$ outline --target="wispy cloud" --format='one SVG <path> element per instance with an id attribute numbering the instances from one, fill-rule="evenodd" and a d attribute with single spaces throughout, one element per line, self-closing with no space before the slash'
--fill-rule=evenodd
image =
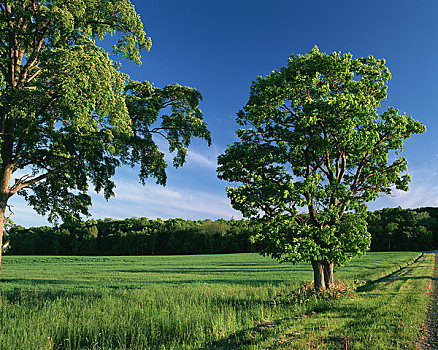
<path id="1" fill-rule="evenodd" d="M 185 167 L 190 167 L 198 166 L 210 169 L 216 169 L 217 165 L 217 157 L 220 153 L 219 148 L 213 144 L 209 147 L 204 143 L 200 141 L 197 141 L 188 148 L 188 150 Z M 165 161 L 169 164 L 173 164 L 173 159 L 176 153 L 170 153 L 168 149 L 168 144 L 164 140 L 160 139 L 155 140 L 159 148 L 164 154 Z"/>
<path id="2" fill-rule="evenodd" d="M 195 190 L 188 188 L 171 188 L 156 186 L 148 186 L 144 187 L 134 182 L 118 181 L 116 191 L 116 197 L 107 202 L 103 202 L 101 198 L 93 198 L 94 205 L 92 211 L 94 217 L 130 217 L 134 216 L 138 217 L 142 216 L 152 218 L 163 218 L 180 217 L 186 219 L 204 219 L 209 218 L 213 219 L 222 218 L 228 219 L 241 217 L 240 213 L 234 210 L 231 206 L 225 194 L 221 195 Z"/>
<path id="3" fill-rule="evenodd" d="M 223 219 L 241 218 L 241 214 L 232 208 L 226 195 L 222 195 L 194 190 L 187 188 L 170 188 L 153 185 L 144 187 L 135 182 L 117 181 L 116 197 L 106 201 L 102 195 L 91 192 L 93 205 L 90 211 L 94 219 L 108 218 L 147 217 L 151 219 L 161 218 L 165 219 L 177 217 L 192 220 L 225 218 Z M 14 196 L 10 203 L 14 212 L 13 221 L 18 224 L 26 227 L 35 226 L 50 225 L 45 217 L 39 215 L 20 197 Z"/>
<path id="4" fill-rule="evenodd" d="M 139 185 L 136 175 L 136 171 L 132 169 L 125 169 L 122 175 L 116 178 L 116 197 L 106 202 L 101 194 L 97 194 L 90 189 L 93 205 L 91 212 L 94 218 L 118 218 L 137 217 L 160 218 L 164 219 L 178 217 L 195 220 L 199 219 L 240 218 L 241 214 L 232 208 L 222 186 L 217 185 L 217 179 L 211 170 L 216 167 L 215 160 L 215 149 L 206 155 L 194 151 L 189 154 L 189 162 L 186 167 L 205 167 L 201 170 L 203 178 L 209 179 L 203 185 L 204 191 L 199 185 L 180 184 L 179 179 L 176 173 L 172 174 L 174 180 L 166 187 L 155 185 L 152 180 L 145 186 Z M 430 164 L 409 169 L 412 179 L 409 192 L 395 191 L 392 196 L 383 196 L 369 205 L 370 210 L 392 207 L 414 208 L 428 206 L 438 206 L 438 165 L 433 160 Z M 47 220 L 33 211 L 23 199 L 14 196 L 9 203 L 13 205 L 14 216 L 13 221 L 24 226 L 31 226 L 48 225 Z M 200 175 L 198 169 L 194 169 L 193 175 L 196 180 Z"/>
<path id="5" fill-rule="evenodd" d="M 203 154 L 192 150 L 189 150 L 188 155 L 188 165 L 192 165 L 193 164 L 199 165 L 199 166 L 211 169 L 216 169 L 217 167 L 217 159 L 218 153 L 209 150 L 208 152 L 204 152 Z"/>
<path id="6" fill-rule="evenodd" d="M 369 206 L 372 210 L 379 209 L 386 207 L 395 207 L 399 206 L 403 208 L 414 208 L 430 206 L 438 206 L 438 164 L 432 162 L 427 166 L 410 169 L 409 173 L 412 178 L 412 180 L 409 186 L 409 191 L 394 190 L 391 196 L 383 196 Z"/>
<path id="7" fill-rule="evenodd" d="M 38 214 L 28 205 L 22 197 L 15 195 L 9 200 L 9 204 L 14 214 L 10 219 L 16 224 L 28 227 L 33 226 L 38 226 L 49 225 L 49 223 L 45 217 Z"/>

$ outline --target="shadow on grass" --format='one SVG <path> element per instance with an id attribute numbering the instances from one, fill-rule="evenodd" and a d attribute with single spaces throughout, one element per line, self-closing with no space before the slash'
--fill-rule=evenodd
<path id="1" fill-rule="evenodd" d="M 12 278 L 8 279 L 0 279 L 0 284 L 5 283 L 15 283 L 26 286 L 31 285 L 39 285 L 43 284 L 45 285 L 49 284 L 54 284 L 58 285 L 63 284 L 77 284 L 77 282 L 75 281 L 51 279 L 39 279 L 19 278 Z"/>
<path id="2" fill-rule="evenodd" d="M 225 338 L 216 341 L 209 345 L 203 346 L 197 350 L 211 350 L 240 349 L 244 346 L 249 346 L 252 344 L 265 341 L 271 337 L 275 334 L 275 327 L 277 327 L 283 322 L 289 321 L 289 319 L 285 319 L 270 323 L 261 324 L 251 328 L 242 330 L 234 333 Z"/>
<path id="3" fill-rule="evenodd" d="M 262 272 L 266 273 L 283 272 L 289 272 L 296 273 L 297 269 L 293 267 L 279 268 L 275 268 L 259 266 L 258 268 L 233 268 L 222 267 L 210 268 L 171 268 L 159 269 L 161 268 L 153 269 L 128 269 L 116 270 L 116 272 L 127 273 L 142 273 L 165 274 L 206 274 L 219 273 L 230 274 L 234 273 L 239 274 L 251 274 L 249 273 L 259 274 Z M 301 273 L 311 273 L 311 269 L 302 269 Z"/>
<path id="4" fill-rule="evenodd" d="M 232 334 L 209 345 L 200 348 L 197 350 L 217 350 L 249 348 L 255 344 L 262 344 L 267 341 L 272 344 L 269 348 L 277 349 L 302 348 L 304 349 L 311 348 L 315 345 L 311 339 L 315 330 L 314 326 L 310 320 L 314 317 L 320 317 L 329 312 L 332 320 L 337 318 L 342 319 L 347 319 L 344 329 L 361 329 L 365 331 L 357 337 L 362 338 L 363 344 L 367 344 L 367 337 L 379 321 L 372 317 L 376 312 L 379 307 L 370 305 L 366 306 L 350 305 L 346 306 L 334 305 L 329 302 L 321 302 L 310 308 L 303 314 L 290 318 L 286 318 L 272 322 L 258 325 L 254 327 L 242 330 Z M 342 329 L 334 329 L 329 334 L 318 339 L 318 345 L 325 349 L 345 349 L 350 345 L 351 339 L 344 333 Z M 309 325 L 303 324 L 293 324 L 296 322 L 309 322 Z"/>
<path id="5" fill-rule="evenodd" d="M 0 294 L 0 298 L 13 304 L 19 304 L 23 303 L 34 304 L 39 304 L 44 303 L 47 301 L 52 301 L 69 298 L 78 298 L 78 297 L 86 299 L 102 299 L 105 293 L 100 291 L 80 290 L 72 290 L 68 291 L 64 290 L 33 290 L 18 288 L 11 289 L 13 290 L 4 291 Z"/>
<path id="6" fill-rule="evenodd" d="M 373 303 L 362 305 L 353 302 L 346 305 L 341 303 L 335 303 L 328 301 L 323 301 L 309 306 L 304 317 L 300 316 L 289 319 L 285 319 L 271 323 L 268 325 L 259 325 L 255 327 L 239 331 L 198 350 L 227 349 L 239 349 L 243 347 L 249 347 L 257 342 L 262 343 L 268 341 L 273 344 L 273 348 L 278 348 L 287 349 L 296 346 L 306 346 L 308 339 L 313 331 L 312 326 L 300 325 L 301 331 L 297 333 L 293 330 L 298 328 L 294 323 L 304 319 L 308 320 L 313 317 L 323 317 L 327 314 L 330 314 L 330 319 L 345 319 L 343 328 L 335 329 L 327 335 L 323 336 L 319 339 L 323 348 L 336 349 L 342 349 L 346 348 L 350 345 L 351 339 L 344 333 L 345 329 L 356 330 L 360 332 L 354 336 L 363 346 L 369 343 L 371 347 L 373 329 L 380 327 L 381 319 L 375 316 L 381 313 L 380 306 Z M 360 292 L 369 292 L 379 288 L 383 288 L 385 284 L 393 282 L 397 280 L 405 281 L 412 280 L 432 280 L 430 276 L 407 276 L 403 275 L 413 269 L 412 264 L 420 259 L 416 259 L 413 263 L 409 264 L 390 274 L 371 282 L 370 282 L 356 290 Z M 288 337 L 282 337 L 280 333 L 284 333 L 283 328 L 288 329 L 288 333 L 293 335 Z M 285 322 L 280 332 L 275 329 Z"/>
<path id="7" fill-rule="evenodd" d="M 410 277 L 402 276 L 402 273 L 410 271 L 413 267 L 414 264 L 418 262 L 423 255 L 422 253 L 419 257 L 409 264 L 405 266 L 400 266 L 399 269 L 391 273 L 373 281 L 369 281 L 364 285 L 357 288 L 357 292 L 369 292 L 382 287 L 382 285 L 387 284 L 393 281 L 400 280 L 414 280 L 427 279 L 432 280 L 432 276 L 414 276 Z"/>
<path id="8" fill-rule="evenodd" d="M 369 292 L 373 291 L 382 287 L 382 285 L 387 284 L 391 282 L 399 280 L 399 281 L 418 280 L 438 280 L 429 276 L 424 276 L 406 277 L 402 276 L 398 277 L 390 275 L 390 276 L 383 277 L 377 280 L 368 282 L 364 285 L 357 288 L 357 292 Z"/>
<path id="9" fill-rule="evenodd" d="M 209 279 L 200 279 L 177 281 L 152 281 L 146 283 L 155 284 L 168 284 L 177 285 L 182 284 L 180 285 L 191 284 L 220 284 L 239 285 L 255 287 L 260 287 L 268 285 L 275 286 L 280 286 L 285 285 L 289 281 L 282 279 L 273 280 L 271 279 L 243 280 L 236 278 L 237 279 L 219 279 L 215 280 Z"/>
<path id="10" fill-rule="evenodd" d="M 215 279 L 209 278 L 198 278 L 203 276 L 193 276 L 193 280 L 186 276 L 180 279 L 156 280 L 148 280 L 134 281 L 127 279 L 122 279 L 114 284 L 103 281 L 99 282 L 89 281 L 65 280 L 51 279 L 16 278 L 0 279 L 0 294 L 2 285 L 14 288 L 22 288 L 27 289 L 35 287 L 43 287 L 48 288 L 53 287 L 66 288 L 79 286 L 81 288 L 88 288 L 92 289 L 97 287 L 102 288 L 107 288 L 115 290 L 136 289 L 140 290 L 147 286 L 154 285 L 171 285 L 210 284 L 250 285 L 254 287 L 270 285 L 275 286 L 286 285 L 290 281 L 283 279 L 271 279 L 267 278 L 263 279 L 242 279 L 241 274 L 233 278 L 219 278 Z"/>

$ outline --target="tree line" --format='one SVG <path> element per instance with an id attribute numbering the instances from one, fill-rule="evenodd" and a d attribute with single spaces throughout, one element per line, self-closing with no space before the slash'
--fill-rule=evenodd
<path id="1" fill-rule="evenodd" d="M 7 251 L 8 254 L 17 255 L 156 255 L 181 254 L 203 254 L 253 252 L 257 250 L 255 244 L 251 243 L 250 237 L 253 233 L 254 228 L 247 220 L 204 220 L 194 221 L 179 219 L 160 220 L 162 219 L 151 220 L 146 218 L 131 218 L 123 220 L 110 219 L 82 221 L 53 227 L 46 226 L 26 228 L 17 225 L 10 229 L 7 237 L 10 241 L 10 247 Z"/>
<path id="2" fill-rule="evenodd" d="M 368 225 L 368 230 L 371 235 L 371 251 L 403 251 L 410 250 L 415 251 L 426 250 L 430 250 L 438 247 L 438 208 L 429 207 L 414 209 L 403 209 L 399 207 L 395 208 L 388 208 L 368 213 L 367 219 Z"/>
<path id="3" fill-rule="evenodd" d="M 182 254 L 204 254 L 258 252 L 263 248 L 261 244 L 251 238 L 259 231 L 258 226 L 250 220 L 201 220 L 195 221 L 179 219 L 155 220 L 144 218 L 131 218 L 122 220 L 111 219 L 82 221 L 53 227 L 46 226 L 26 228 L 16 225 L 9 230 L 7 237 L 10 241 L 10 246 L 6 252 L 11 255 L 159 255 Z M 371 251 L 429 250 L 438 247 L 438 208 L 403 209 L 399 207 L 368 212 L 367 225 L 371 238 Z"/>

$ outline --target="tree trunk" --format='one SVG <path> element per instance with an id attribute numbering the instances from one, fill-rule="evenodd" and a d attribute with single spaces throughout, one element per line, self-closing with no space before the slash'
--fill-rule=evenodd
<path id="1" fill-rule="evenodd" d="M 334 263 L 332 262 L 324 262 L 323 266 L 324 274 L 324 278 L 326 289 L 332 289 L 334 285 L 333 275 L 334 269 Z"/>
<path id="2" fill-rule="evenodd" d="M 3 237 L 5 225 L 5 221 L 6 217 L 5 216 L 7 204 L 9 197 L 10 197 L 9 186 L 12 173 L 12 167 L 4 164 L 0 169 L 0 273 L 1 271 L 1 264 L 3 241 Z"/>
<path id="3" fill-rule="evenodd" d="M 154 255 L 155 251 L 156 234 L 156 233 L 155 229 L 153 233 L 152 248 L 151 255 Z"/>
<path id="4" fill-rule="evenodd" d="M 0 208 L 0 274 L 1 272 L 1 265 L 3 249 L 3 238 L 5 219 L 5 212 L 6 204 L 5 206 Z"/>
<path id="5" fill-rule="evenodd" d="M 312 265 L 314 274 L 314 286 L 315 290 L 320 291 L 325 290 L 326 285 L 324 279 L 324 267 L 322 262 L 320 261 L 312 261 Z"/>

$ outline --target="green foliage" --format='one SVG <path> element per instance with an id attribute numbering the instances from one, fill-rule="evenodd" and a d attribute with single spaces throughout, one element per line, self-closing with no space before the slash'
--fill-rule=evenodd
<path id="1" fill-rule="evenodd" d="M 368 229 L 372 237 L 371 248 L 374 251 L 427 250 L 432 250 L 438 247 L 438 212 L 437 208 L 403 209 L 399 207 L 397 208 L 387 208 L 377 211 L 369 213 L 367 217 Z"/>
<path id="2" fill-rule="evenodd" d="M 354 59 L 352 55 L 335 52 L 329 55 L 321 53 L 316 46 L 306 55 L 291 56 L 286 66 L 252 82 L 248 103 L 237 113 L 237 122 L 243 127 L 236 132 L 239 140 L 230 145 L 218 159 L 218 178 L 239 184 L 226 190 L 234 208 L 241 211 L 245 217 L 259 218 L 262 228 L 258 236 L 264 246 L 264 253 L 284 261 L 332 262 L 339 267 L 354 256 L 363 253 L 369 248 L 370 238 L 367 232 L 365 219 L 366 203 L 376 198 L 381 193 L 390 193 L 393 188 L 407 190 L 409 175 L 402 175 L 407 169 L 407 159 L 397 156 L 403 149 L 403 142 L 412 135 L 425 132 L 423 124 L 391 107 L 380 115 L 377 111 L 382 100 L 386 98 L 387 83 L 391 76 L 384 60 L 371 57 Z"/>
<path id="3" fill-rule="evenodd" d="M 248 220 L 204 220 L 194 221 L 178 219 L 162 220 L 152 220 L 145 218 L 131 218 L 122 220 L 111 219 L 82 221 L 67 223 L 57 227 L 37 227 L 25 228 L 18 225 L 9 225 L 5 240 L 9 239 L 11 244 L 6 252 L 7 255 L 148 255 L 175 254 L 205 254 L 255 252 L 269 249 L 276 252 L 279 260 L 297 262 L 298 260 L 288 259 L 285 254 L 292 246 L 287 240 L 274 242 L 259 234 L 260 228 L 255 222 Z M 371 236 L 371 251 L 411 251 L 432 250 L 438 247 L 438 208 L 405 209 L 397 208 L 388 208 L 373 212 L 368 212 L 366 225 L 369 235 L 357 231 L 366 226 L 355 222 L 362 217 L 346 215 L 337 228 L 341 234 L 334 252 L 328 252 L 330 258 L 346 261 L 352 257 L 346 253 L 345 241 L 360 246 L 368 243 Z M 294 241 L 311 246 L 312 236 L 301 236 Z"/>
<path id="4" fill-rule="evenodd" d="M 83 222 L 65 223 L 58 227 L 35 227 L 27 229 L 16 225 L 7 232 L 11 247 L 6 254 L 13 255 L 145 255 L 184 254 L 208 254 L 254 252 L 258 247 L 250 242 L 250 236 L 254 234 L 254 227 L 246 220 L 189 221 L 178 219 L 171 219 L 164 221 L 160 219 L 154 220 L 149 220 L 145 218 L 132 218 L 123 220 L 106 219 L 102 220 L 90 220 Z"/>
<path id="5" fill-rule="evenodd" d="M 202 98 L 199 92 L 194 89 L 173 84 L 160 89 L 147 82 L 129 82 L 128 77 L 119 70 L 121 63 L 110 60 L 108 53 L 98 45 L 107 35 L 118 35 L 118 40 L 112 49 L 116 57 L 141 63 L 140 51 L 151 48 L 151 40 L 145 34 L 141 20 L 129 0 L 95 0 L 51 1 L 7 0 L 0 3 L 1 22 L 0 27 L 0 184 L 0 207 L 3 211 L 10 196 L 19 193 L 39 214 L 49 214 L 49 220 L 70 221 L 87 214 L 91 201 L 87 193 L 90 185 L 98 192 L 102 192 L 107 199 L 113 195 L 114 184 L 111 179 L 117 167 L 123 164 L 139 167 L 139 177 L 143 183 L 149 177 L 154 177 L 159 184 L 166 184 L 164 153 L 158 149 L 155 137 L 162 136 L 168 141 L 170 152 L 176 152 L 174 166 L 184 165 L 188 145 L 193 137 L 199 137 L 210 143 L 210 136 L 198 105 Z M 18 178 L 10 178 L 17 172 L 21 173 Z"/>
<path id="6" fill-rule="evenodd" d="M 146 81 L 142 82 L 131 81 L 126 87 L 126 102 L 131 121 L 132 134 L 125 136 L 119 150 L 123 161 L 133 166 L 140 163 L 140 178 L 143 182 L 150 176 L 154 176 L 159 184 L 166 184 L 166 179 L 164 153 L 160 152 L 153 138 L 154 135 L 162 136 L 169 142 L 169 152 L 177 151 L 172 163 L 176 167 L 182 166 L 185 162 L 188 147 L 193 137 L 205 139 L 211 145 L 210 134 L 202 118 L 202 113 L 198 106 L 202 98 L 201 94 L 193 88 L 181 86 L 177 84 L 168 85 L 162 89 L 156 88 Z M 161 123 L 157 123 L 161 110 L 170 110 L 170 113 L 161 115 Z"/>

